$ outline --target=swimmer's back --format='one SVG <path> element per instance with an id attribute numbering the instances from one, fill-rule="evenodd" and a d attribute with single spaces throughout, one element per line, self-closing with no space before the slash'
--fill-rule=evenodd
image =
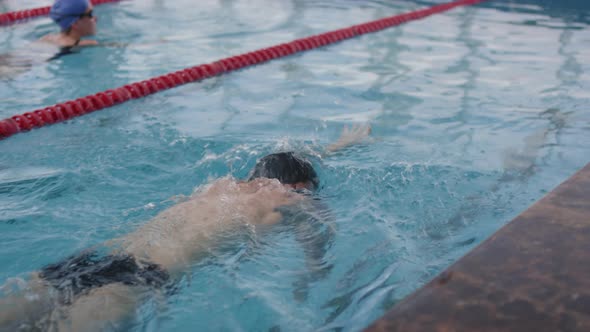
<path id="1" fill-rule="evenodd" d="M 271 224 L 279 222 L 283 216 L 277 211 L 279 207 L 295 204 L 303 199 L 300 195 L 286 189 L 277 180 L 263 179 L 247 182 L 237 181 L 230 177 L 226 177 L 205 186 L 186 201 L 175 205 L 163 211 L 136 231 L 121 239 L 123 243 L 122 248 L 128 253 L 160 265 L 173 273 L 186 268 L 198 256 L 216 241 L 219 234 L 243 225 L 252 225 Z"/>

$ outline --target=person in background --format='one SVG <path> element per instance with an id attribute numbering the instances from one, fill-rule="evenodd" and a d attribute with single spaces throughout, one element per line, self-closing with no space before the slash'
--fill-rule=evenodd
<path id="1" fill-rule="evenodd" d="M 105 46 L 122 46 L 116 43 L 104 44 L 99 44 L 96 40 L 86 39 L 81 39 L 90 36 L 95 35 L 97 30 L 97 18 L 93 12 L 93 7 L 89 0 L 56 0 L 50 10 L 50 16 L 55 23 L 60 26 L 61 31 L 57 34 L 53 33 L 44 36 L 23 48 L 14 50 L 8 53 L 0 54 L 0 79 L 11 79 L 18 75 L 27 71 L 35 65 L 54 60 L 66 55 L 76 53 L 81 47 L 102 45 Z"/>
<path id="2" fill-rule="evenodd" d="M 97 18 L 93 13 L 93 5 L 87 0 L 56 0 L 50 10 L 50 17 L 61 29 L 60 33 L 56 34 L 49 34 L 44 36 L 39 40 L 61 47 L 61 53 L 71 53 L 72 48 L 86 46 L 96 46 L 99 42 L 90 39 L 82 40 L 85 37 L 95 35 L 97 30 Z"/>

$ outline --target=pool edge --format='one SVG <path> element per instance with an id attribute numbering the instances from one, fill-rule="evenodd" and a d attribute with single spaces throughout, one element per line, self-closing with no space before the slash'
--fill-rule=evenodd
<path id="1" fill-rule="evenodd" d="M 401 301 L 383 316 L 368 327 L 366 331 L 590 331 L 590 203 L 590 162 L 584 167 L 503 227 L 427 284 Z"/>

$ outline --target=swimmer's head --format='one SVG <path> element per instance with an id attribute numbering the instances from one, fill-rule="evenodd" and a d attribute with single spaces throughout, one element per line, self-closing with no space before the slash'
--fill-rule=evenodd
<path id="1" fill-rule="evenodd" d="M 80 20 L 82 23 L 87 23 L 81 27 L 84 31 L 83 35 L 90 35 L 95 33 L 89 30 L 95 30 L 95 21 L 92 15 L 92 7 L 88 0 L 56 0 L 50 10 L 50 16 L 53 21 L 60 26 L 62 31 L 67 31 L 72 28 L 73 25 Z"/>
<path id="2" fill-rule="evenodd" d="M 249 181 L 258 178 L 266 178 L 277 179 L 283 184 L 290 185 L 295 189 L 307 189 L 312 190 L 317 189 L 319 182 L 318 177 L 311 163 L 307 160 L 294 154 L 293 152 L 282 152 L 268 155 L 258 161 L 248 180 Z"/>

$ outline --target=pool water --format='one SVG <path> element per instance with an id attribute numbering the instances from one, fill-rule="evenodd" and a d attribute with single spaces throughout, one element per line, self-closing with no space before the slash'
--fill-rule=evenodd
<path id="1" fill-rule="evenodd" d="M 455 10 L 376 33 L 196 83 L 189 84 L 62 123 L 0 140 L 0 283 L 13 283 L 33 271 L 92 245 L 129 233 L 169 206 L 177 195 L 187 195 L 213 179 L 228 175 L 243 179 L 259 157 L 272 152 L 290 149 L 313 154 L 337 138 L 343 126 L 367 122 L 373 127 L 372 140 L 315 163 L 321 179 L 320 200 L 330 208 L 336 233 L 323 262 L 332 266 L 329 274 L 311 283 L 305 297 L 295 295 L 295 283 L 306 270 L 303 252 L 291 233 L 280 229 L 254 235 L 195 264 L 164 303 L 146 301 L 126 328 L 137 331 L 259 331 L 360 330 L 467 252 L 590 161 L 590 95 L 590 6 L 583 1 L 532 1 L 496 1 Z M 150 0 L 97 6 L 99 40 L 126 43 L 124 47 L 93 48 L 50 62 L 39 62 L 17 75 L 0 79 L 0 118 L 7 117 L 173 71 L 298 38 L 420 8 L 442 1 L 267 1 L 168 1 Z M 32 41 L 56 29 L 47 17 L 0 29 L 0 53 L 24 52 Z M 0 9 L 8 11 L 46 5 L 46 1 L 2 2 Z"/>

